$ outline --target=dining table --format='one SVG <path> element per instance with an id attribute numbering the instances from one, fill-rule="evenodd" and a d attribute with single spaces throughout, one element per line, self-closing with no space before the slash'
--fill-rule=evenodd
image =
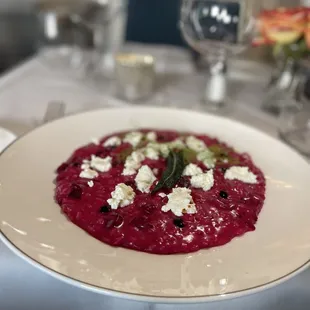
<path id="1" fill-rule="evenodd" d="M 207 76 L 203 70 L 196 69 L 187 50 L 182 48 L 160 45 L 151 45 L 133 44 L 127 46 L 126 50 L 152 55 L 156 60 L 156 86 L 153 93 L 143 101 L 135 102 L 127 102 L 117 98 L 114 86 L 113 69 L 107 68 L 105 73 L 99 78 L 90 72 L 77 72 L 77 68 L 62 67 L 53 68 L 38 54 L 0 76 L 0 126 L 12 132 L 18 137 L 41 125 L 48 105 L 52 102 L 64 102 L 66 115 L 97 109 L 147 105 L 196 110 L 202 113 L 209 113 L 206 104 L 201 100 Z M 258 293 L 233 299 L 222 296 L 215 302 L 196 304 L 158 304 L 118 298 L 108 295 L 94 293 L 77 286 L 73 286 L 63 282 L 34 267 L 12 252 L 0 240 L 0 310 L 28 310 L 43 308 L 49 310 L 59 309 L 74 310 L 122 309 L 131 310 L 149 309 L 164 310 L 176 309 L 215 310 L 308 310 L 310 306 L 310 269 L 306 270 L 280 285 Z M 272 70 L 271 65 L 239 58 L 230 60 L 229 67 L 229 98 L 226 109 L 213 112 L 254 127 L 276 138 L 278 137 L 277 118 L 261 109 L 261 105 Z M 282 223 L 275 223 L 275 229 Z"/>

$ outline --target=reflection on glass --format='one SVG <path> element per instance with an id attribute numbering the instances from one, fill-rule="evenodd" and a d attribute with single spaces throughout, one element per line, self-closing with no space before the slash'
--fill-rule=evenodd
<path id="1" fill-rule="evenodd" d="M 232 55 L 240 53 L 252 44 L 252 40 L 255 33 L 255 16 L 259 11 L 261 5 L 261 1 L 249 0 L 182 0 L 180 27 L 184 38 L 193 49 L 203 55 L 207 56 L 210 68 L 209 77 L 205 91 L 204 98 L 208 108 L 217 109 L 224 105 L 228 97 L 227 76 L 227 58 Z"/>

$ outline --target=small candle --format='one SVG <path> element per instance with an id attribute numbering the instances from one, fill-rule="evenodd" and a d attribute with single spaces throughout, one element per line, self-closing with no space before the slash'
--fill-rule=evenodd
<path id="1" fill-rule="evenodd" d="M 115 71 L 116 83 L 117 95 L 124 99 L 131 101 L 135 101 L 143 99 L 147 97 L 153 92 L 155 83 L 155 59 L 151 55 L 129 54 L 118 54 L 115 59 Z"/>

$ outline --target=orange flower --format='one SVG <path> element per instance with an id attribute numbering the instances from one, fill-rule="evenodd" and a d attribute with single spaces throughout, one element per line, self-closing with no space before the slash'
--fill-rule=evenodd
<path id="1" fill-rule="evenodd" d="M 296 8 L 292 9 L 284 8 L 279 8 L 274 10 L 264 11 L 261 14 L 258 19 L 258 26 L 259 31 L 266 42 L 270 43 L 289 44 L 294 42 L 298 40 L 304 33 L 307 23 L 307 9 L 303 8 Z"/>

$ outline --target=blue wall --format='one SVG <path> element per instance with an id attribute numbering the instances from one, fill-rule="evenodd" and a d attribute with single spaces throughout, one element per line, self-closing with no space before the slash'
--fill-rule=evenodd
<path id="1" fill-rule="evenodd" d="M 183 46 L 185 45 L 178 28 L 178 23 L 180 11 L 180 6 L 181 0 L 129 0 L 128 11 L 128 23 L 126 37 L 127 40 L 145 43 L 150 43 L 169 44 Z"/>

